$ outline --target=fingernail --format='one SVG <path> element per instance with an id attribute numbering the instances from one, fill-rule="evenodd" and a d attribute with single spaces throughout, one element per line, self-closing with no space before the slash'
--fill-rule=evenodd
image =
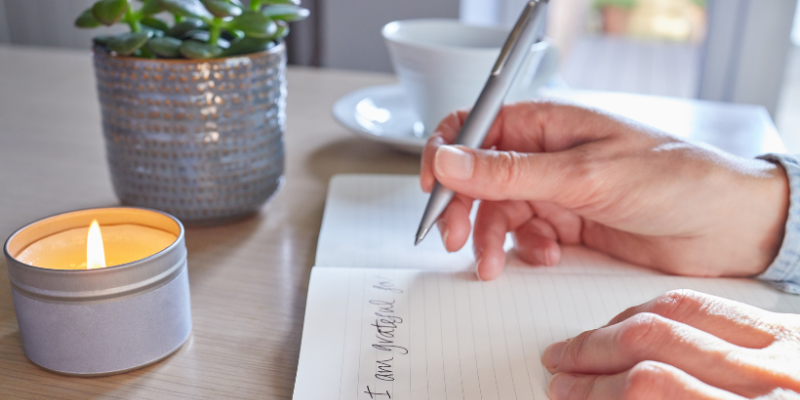
<path id="1" fill-rule="evenodd" d="M 434 167 L 437 175 L 458 180 L 467 180 L 472 177 L 474 166 L 474 159 L 473 155 L 461 150 L 454 146 L 448 145 L 439 146 L 435 154 Z"/>
<path id="2" fill-rule="evenodd" d="M 566 341 L 554 343 L 547 347 L 543 353 L 542 358 L 542 362 L 545 367 L 550 370 L 557 368 L 559 364 L 565 348 L 567 343 Z"/>
<path id="3" fill-rule="evenodd" d="M 444 220 L 440 219 L 441 220 L 437 220 L 437 226 L 440 232 L 442 239 L 444 245 L 447 250 L 447 239 L 449 234 L 449 230 L 446 223 L 445 224 Z M 446 251 L 450 252 L 449 250 Z"/>
<path id="4" fill-rule="evenodd" d="M 566 399 L 571 387 L 574 383 L 576 379 L 574 375 L 567 373 L 556 373 L 552 378 L 549 384 L 549 394 L 551 398 L 555 400 Z"/>

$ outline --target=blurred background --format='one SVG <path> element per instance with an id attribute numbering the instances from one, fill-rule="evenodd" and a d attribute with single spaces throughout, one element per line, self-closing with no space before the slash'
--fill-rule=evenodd
<path id="1" fill-rule="evenodd" d="M 602 90 L 764 105 L 773 117 L 790 152 L 800 152 L 800 0 L 551 0 L 547 31 L 561 52 L 560 76 L 553 84 L 578 89 Z M 458 18 L 467 23 L 511 27 L 526 1 L 518 0 L 304 0 L 303 5 L 311 10 L 311 18 L 295 24 L 288 39 L 290 64 L 391 73 L 389 57 L 380 35 L 380 27 L 393 20 L 416 18 Z M 0 0 L 0 43 L 16 45 L 87 48 L 96 32 L 76 29 L 72 25 L 75 16 L 92 4 L 94 0 Z"/>

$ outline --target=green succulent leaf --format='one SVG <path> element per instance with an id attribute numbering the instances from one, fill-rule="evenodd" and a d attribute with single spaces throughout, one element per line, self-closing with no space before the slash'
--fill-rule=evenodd
<path id="1" fill-rule="evenodd" d="M 187 34 L 188 38 L 194 40 L 205 43 L 209 43 L 210 39 L 210 31 L 197 30 L 196 31 L 192 31 Z M 222 49 L 226 49 L 230 46 L 230 42 L 222 38 L 218 38 L 216 45 Z"/>
<path id="2" fill-rule="evenodd" d="M 165 36 L 165 34 L 162 30 L 150 27 L 151 26 L 142 26 L 141 29 L 142 32 L 150 32 L 152 37 L 154 38 L 161 37 Z"/>
<path id="3" fill-rule="evenodd" d="M 298 6 L 301 4 L 301 0 L 268 0 L 264 2 L 268 5 L 279 4 L 288 4 Z"/>
<path id="4" fill-rule="evenodd" d="M 75 26 L 81 28 L 94 28 L 99 26 L 102 24 L 94 17 L 93 12 L 91 7 L 82 13 L 75 21 Z"/>
<path id="5" fill-rule="evenodd" d="M 302 20 L 306 18 L 310 15 L 310 11 L 308 9 L 289 4 L 277 4 L 264 7 L 261 12 L 265 16 L 274 20 L 282 20 L 290 22 Z"/>
<path id="6" fill-rule="evenodd" d="M 179 48 L 179 52 L 185 57 L 191 59 L 204 59 L 217 57 L 223 53 L 223 49 L 213 45 L 192 40 L 185 40 Z"/>
<path id="7" fill-rule="evenodd" d="M 127 0 L 100 0 L 93 5 L 92 12 L 96 20 L 105 25 L 112 25 L 120 20 L 128 9 L 128 4 Z"/>
<path id="8" fill-rule="evenodd" d="M 157 56 L 148 50 L 146 45 L 139 49 L 134 53 L 134 57 L 139 57 L 144 58 L 155 59 L 158 57 Z"/>
<path id="9" fill-rule="evenodd" d="M 91 8 L 84 11 L 75 21 L 76 27 L 91 28 L 123 22 L 130 25 L 132 32 L 114 36 L 102 35 L 92 39 L 97 51 L 109 51 L 121 56 L 202 59 L 249 54 L 264 51 L 274 47 L 289 33 L 289 22 L 305 19 L 310 15 L 309 10 L 300 6 L 300 0 L 251 0 L 247 6 L 240 0 L 138 0 L 141 5 L 138 10 L 130 7 L 129 0 L 97 0 Z M 155 15 L 167 10 L 176 18 L 173 27 Z"/>
<path id="10" fill-rule="evenodd" d="M 108 49 L 115 52 L 120 55 L 131 55 L 147 43 L 153 33 L 149 31 L 141 31 L 143 32 L 131 33 L 124 33 L 113 37 L 109 39 L 106 45 Z"/>
<path id="11" fill-rule="evenodd" d="M 145 17 L 141 19 L 140 23 L 145 26 L 165 32 L 170 29 L 169 25 L 165 22 L 160 19 L 153 17 Z"/>
<path id="12" fill-rule="evenodd" d="M 277 20 L 276 23 L 278 25 L 278 29 L 274 35 L 273 34 L 273 39 L 280 39 L 286 37 L 289 33 L 289 26 L 288 22 L 280 20 Z"/>
<path id="13" fill-rule="evenodd" d="M 221 32 L 221 37 L 231 42 L 235 41 L 240 40 L 245 37 L 245 36 L 244 32 L 239 30 L 233 29 L 228 29 Z"/>
<path id="14" fill-rule="evenodd" d="M 207 26 L 200 20 L 188 18 L 176 24 L 165 32 L 166 35 L 180 39 L 186 38 L 189 32 L 196 30 L 202 29 Z"/>
<path id="15" fill-rule="evenodd" d="M 176 58 L 180 57 L 179 47 L 184 43 L 179 39 L 171 37 L 163 37 L 161 38 L 154 38 L 149 40 L 146 45 L 147 50 L 160 57 L 167 58 Z"/>
<path id="16" fill-rule="evenodd" d="M 148 16 L 156 14 L 165 10 L 164 6 L 160 2 L 159 0 L 145 0 L 142 6 L 139 10 L 140 15 Z"/>
<path id="17" fill-rule="evenodd" d="M 241 15 L 231 20 L 228 25 L 229 27 L 243 31 L 248 36 L 264 39 L 265 38 L 270 38 L 274 35 L 278 28 L 274 21 L 258 12 L 257 11 L 247 10 Z"/>
<path id="18" fill-rule="evenodd" d="M 182 16 L 198 18 L 202 20 L 211 20 L 213 16 L 203 5 L 199 0 L 159 0 L 162 5 L 171 13 Z"/>
<path id="19" fill-rule="evenodd" d="M 106 46 L 108 41 L 113 37 L 115 36 L 113 35 L 98 35 L 100 36 L 93 37 L 92 40 L 95 45 L 102 46 Z"/>
<path id="20" fill-rule="evenodd" d="M 250 37 L 246 37 L 234 43 L 222 53 L 222 56 L 234 56 L 246 54 L 251 54 L 269 49 L 275 46 L 275 42 L 270 39 L 261 39 Z"/>
<path id="21" fill-rule="evenodd" d="M 202 0 L 203 5 L 205 5 L 206 9 L 212 13 L 215 17 L 222 18 L 237 16 L 242 14 L 242 9 L 239 7 L 224 0 Z"/>

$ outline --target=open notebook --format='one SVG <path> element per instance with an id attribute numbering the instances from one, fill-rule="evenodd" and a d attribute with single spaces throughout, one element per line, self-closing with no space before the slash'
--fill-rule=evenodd
<path id="1" fill-rule="evenodd" d="M 651 299 L 671 289 L 688 288 L 736 300 L 774 311 L 800 313 L 800 296 L 785 295 L 758 281 L 743 279 L 709 279 L 674 277 L 633 266 L 580 247 L 565 248 L 559 266 L 543 268 L 530 267 L 512 257 L 501 278 L 491 282 L 479 282 L 475 277 L 470 243 L 461 251 L 448 255 L 435 231 L 418 247 L 413 246 L 414 235 L 428 196 L 420 191 L 417 177 L 390 175 L 337 175 L 331 182 L 317 249 L 316 266 L 312 269 L 294 399 L 545 399 L 549 373 L 541 366 L 540 355 L 547 345 L 600 326 L 626 308 Z"/>

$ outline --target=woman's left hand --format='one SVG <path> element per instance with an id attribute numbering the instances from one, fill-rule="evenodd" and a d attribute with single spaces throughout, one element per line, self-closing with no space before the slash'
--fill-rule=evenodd
<path id="1" fill-rule="evenodd" d="M 572 339 L 550 345 L 543 354 L 543 365 L 554 374 L 549 386 L 551 398 L 559 400 L 651 399 L 800 399 L 800 316 L 770 312 L 736 302 L 688 290 L 680 290 L 667 293 L 647 303 L 629 309 L 616 316 L 604 327 L 583 333 Z"/>

